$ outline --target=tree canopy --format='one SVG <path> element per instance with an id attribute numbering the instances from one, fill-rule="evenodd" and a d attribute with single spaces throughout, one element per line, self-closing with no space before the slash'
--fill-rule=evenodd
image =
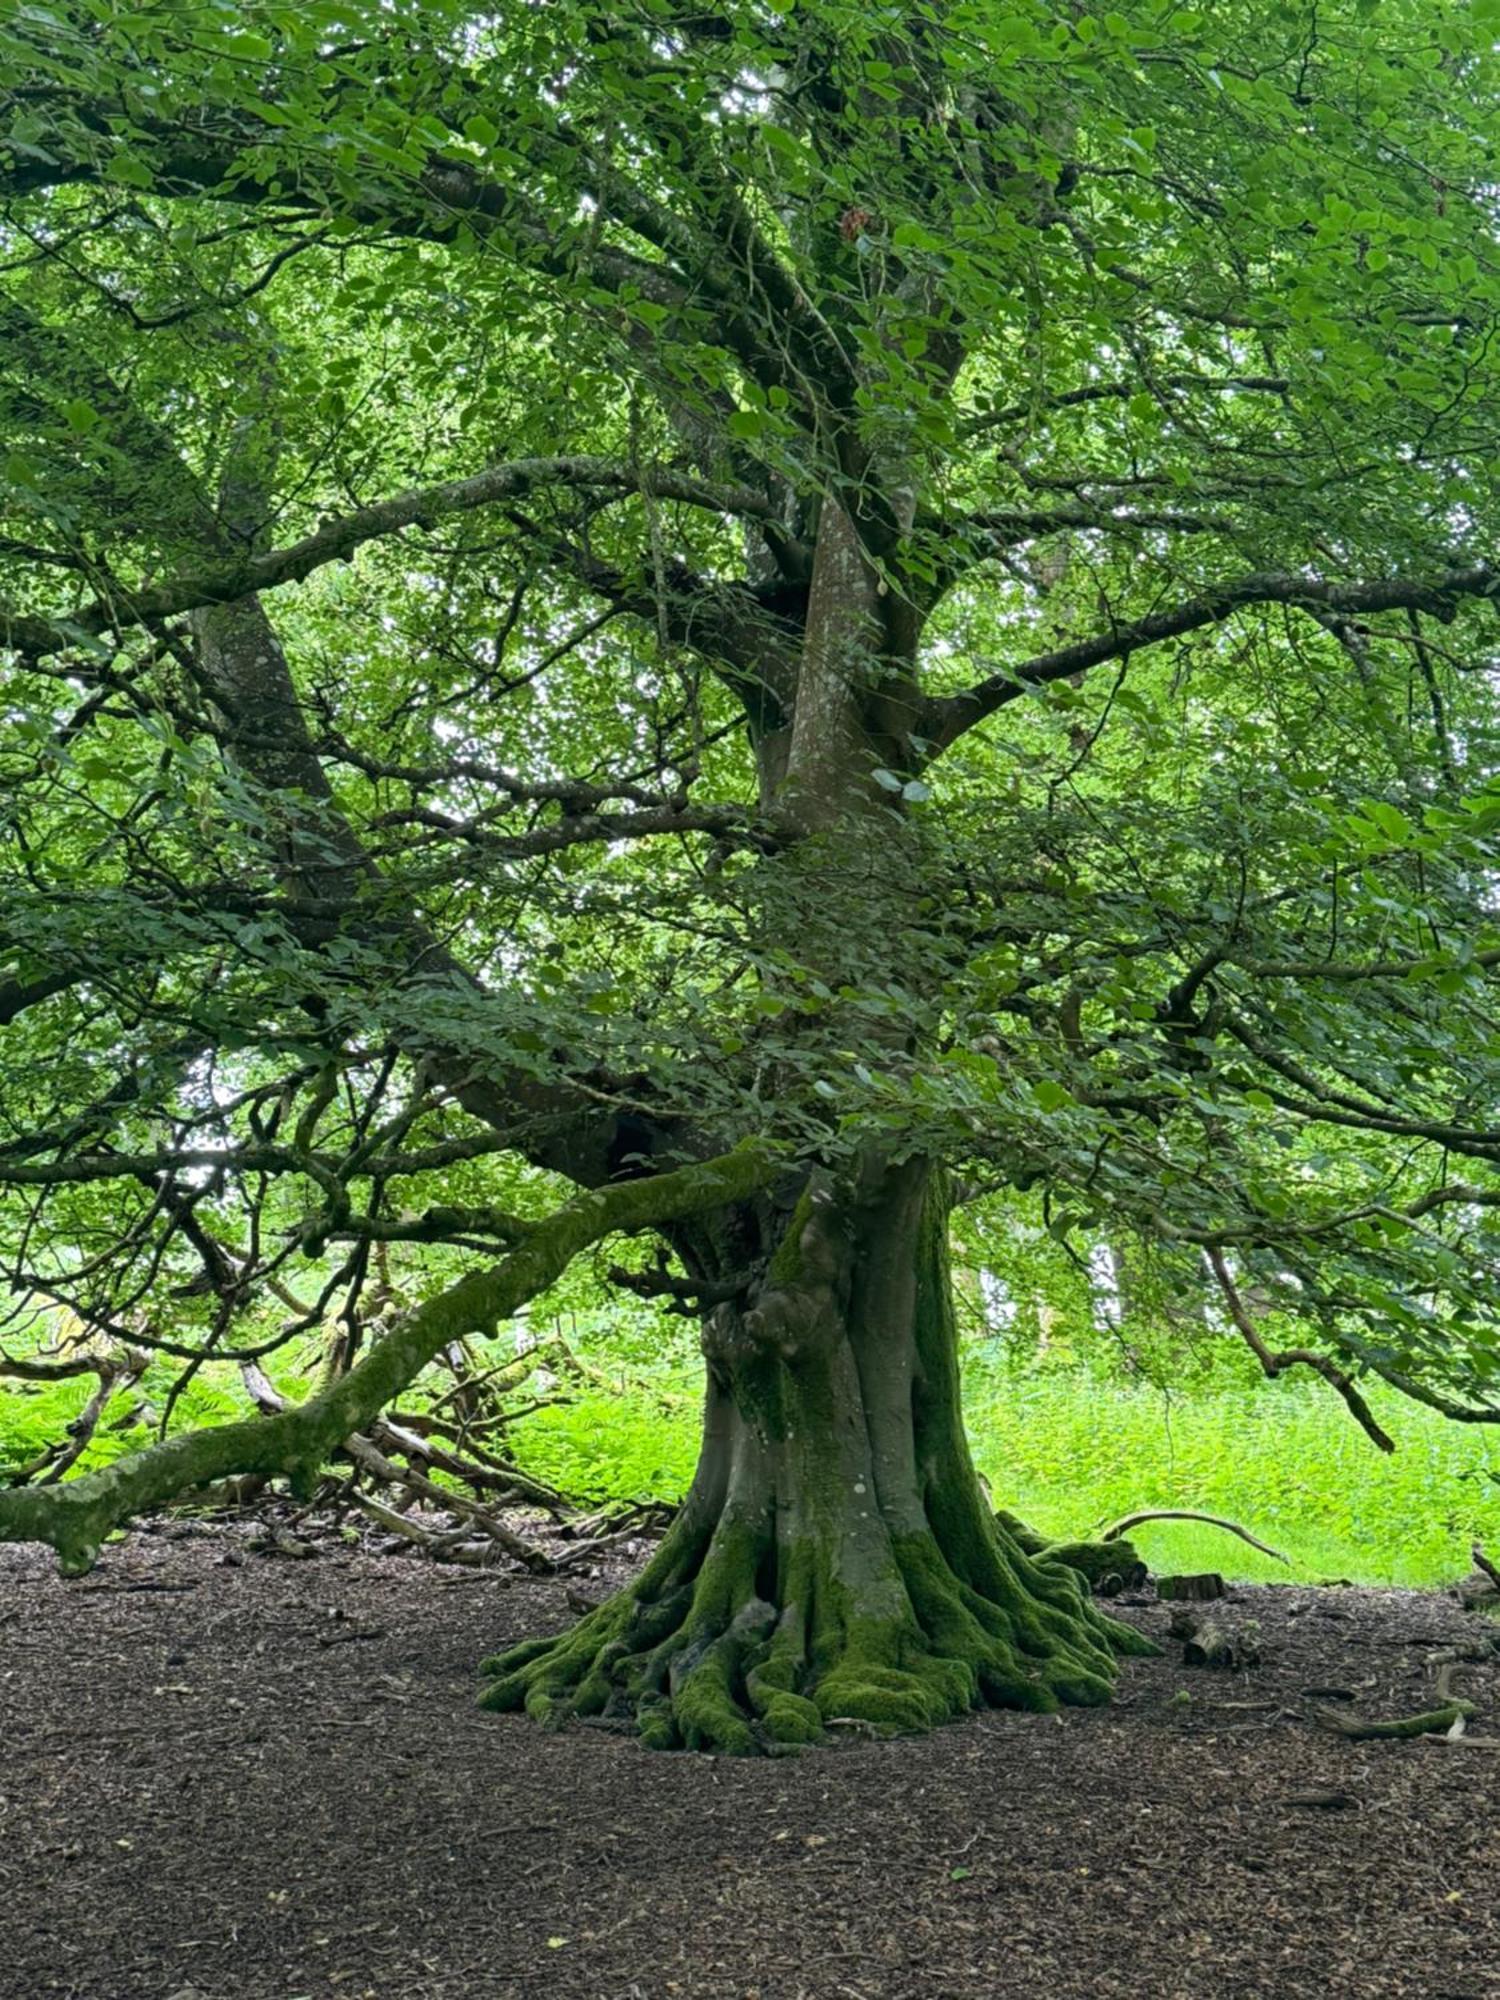
<path id="1" fill-rule="evenodd" d="M 666 1229 L 678 1263 L 633 1278 L 713 1314 L 776 1277 L 770 1234 L 720 1256 L 670 1233 L 693 1199 L 856 1183 L 918 1160 L 950 1171 L 960 1198 L 1028 1196 L 1064 1248 L 1132 1232 L 1212 1283 L 1265 1366 L 1314 1365 L 1382 1444 L 1357 1383 L 1371 1373 L 1462 1420 L 1500 1421 L 1495 851 L 1500 785 L 1495 636 L 1500 280 L 1494 237 L 1498 6 L 1271 0 L 1218 9 L 768 0 L 482 10 L 462 0 L 349 4 L 28 4 L 0 24 L 1 596 L 0 1257 L 15 1295 L 65 1299 L 90 1323 L 181 1357 L 250 1356 L 337 1312 L 351 1353 L 382 1323 L 382 1269 L 435 1296 L 480 1258 L 508 1271 L 567 1216 Z M 0 1531 L 68 1537 L 38 1495 L 0 1499 Z M 763 1298 L 745 1324 L 795 1344 Z M 1267 1342 L 1268 1306 L 1296 1325 L 1292 1349 Z M 133 1505 L 114 1493 L 77 1545 Z"/>

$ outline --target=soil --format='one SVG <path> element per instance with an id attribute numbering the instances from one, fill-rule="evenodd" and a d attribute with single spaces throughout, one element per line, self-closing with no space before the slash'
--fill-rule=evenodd
<path id="1" fill-rule="evenodd" d="M 865 1741 L 773 1761 L 660 1756 L 597 1729 L 546 1735 L 522 1718 L 481 1715 L 472 1704 L 481 1654 L 571 1617 L 564 1582 L 467 1571 L 330 1544 L 314 1561 L 253 1552 L 250 1527 L 172 1523 L 112 1547 L 90 1577 L 63 1582 L 39 1550 L 0 1548 L 0 1993 L 4 2000 L 936 2000 L 1291 2000 L 1291 1996 L 1500 2000 L 1500 1752 L 1448 1742 L 1347 1742 L 1307 1720 L 1304 1689 L 1344 1689 L 1343 1706 L 1384 1717 L 1431 1706 L 1432 1651 L 1497 1630 L 1441 1595 L 1338 1588 L 1237 1588 L 1213 1617 L 1263 1661 L 1244 1672 L 1191 1671 L 1173 1642 L 1160 1660 L 1127 1663 L 1113 1708 L 1038 1718 L 988 1713 L 921 1739 Z M 1470 1732 L 1500 1735 L 1500 1661 L 1461 1669 L 1457 1689 L 1479 1705 Z M 1164 1639 L 1169 1611 L 1146 1594 L 1120 1611 Z"/>

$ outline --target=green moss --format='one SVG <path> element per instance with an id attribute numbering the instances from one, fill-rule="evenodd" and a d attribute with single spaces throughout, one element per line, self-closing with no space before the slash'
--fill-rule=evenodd
<path id="1" fill-rule="evenodd" d="M 814 1217 L 813 1187 L 810 1181 L 802 1190 L 781 1239 L 770 1261 L 767 1271 L 767 1290 L 794 1289 L 802 1279 L 804 1258 L 803 1235 Z"/>
<path id="2" fill-rule="evenodd" d="M 677 1729 L 670 1701 L 657 1697 L 641 1703 L 636 1710 L 637 1732 L 644 1747 L 651 1750 L 668 1751 L 682 1748 L 682 1741 Z"/>
<path id="3" fill-rule="evenodd" d="M 776 1691 L 755 1704 L 766 1732 L 775 1742 L 786 1745 L 810 1745 L 822 1741 L 824 1733 L 822 1712 L 814 1701 L 794 1693 Z"/>
<path id="4" fill-rule="evenodd" d="M 691 1537 L 661 1552 L 640 1581 L 554 1639 L 528 1642 L 488 1662 L 494 1677 L 481 1699 L 487 1708 L 518 1709 L 553 1727 L 571 1716 L 608 1715 L 633 1718 L 645 1744 L 739 1755 L 818 1743 L 830 1722 L 858 1721 L 883 1734 L 924 1732 L 986 1703 L 1046 1711 L 1065 1703 L 1094 1705 L 1109 1697 L 1116 1649 L 1114 1631 L 1094 1611 L 1071 1572 L 1062 1580 L 1015 1552 L 1013 1565 L 998 1546 L 989 1552 L 996 1597 L 980 1593 L 956 1574 L 932 1535 L 893 1539 L 889 1567 L 856 1588 L 840 1574 L 845 1548 L 839 1537 L 801 1539 L 778 1550 L 778 1576 L 797 1596 L 779 1610 L 755 1594 L 765 1536 L 732 1517 L 697 1551 Z M 1045 1599 L 1028 1588 L 1033 1573 L 1049 1588 Z"/>
<path id="5" fill-rule="evenodd" d="M 888 1355 L 836 1338 L 786 1349 L 773 1339 L 739 1360 L 684 1517 L 638 1583 L 554 1642 L 505 1654 L 486 1702 L 558 1720 L 569 1713 L 633 1717 L 645 1743 L 740 1755 L 818 1743 L 830 1723 L 857 1722 L 883 1735 L 925 1731 L 988 1702 L 1036 1710 L 1108 1699 L 1119 1653 L 1144 1643 L 1100 1615 L 1076 1570 L 994 1520 L 977 1487 L 961 1422 L 941 1191 L 938 1184 L 924 1207 L 910 1388 L 915 1440 L 890 1429 L 906 1406 L 908 1376 L 883 1372 Z M 799 1286 L 810 1287 L 808 1234 L 819 1222 L 806 1191 L 771 1270 L 793 1325 Z M 851 1423 L 861 1399 L 888 1432 L 884 1454 L 872 1436 L 866 1461 Z M 913 1442 L 917 1482 L 892 1503 L 866 1464 L 899 1483 Z M 926 1529 L 892 1534 L 883 1510 L 907 1523 L 925 1516 Z"/>

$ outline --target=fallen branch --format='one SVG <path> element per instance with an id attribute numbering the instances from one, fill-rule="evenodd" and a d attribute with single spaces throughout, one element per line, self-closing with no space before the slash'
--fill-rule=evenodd
<path id="1" fill-rule="evenodd" d="M 1265 1544 L 1243 1527 L 1227 1519 L 1195 1510 L 1165 1509 L 1151 1509 L 1130 1514 L 1103 1531 L 1100 1539 L 1105 1542 L 1116 1540 L 1143 1523 L 1160 1520 L 1185 1520 L 1213 1526 L 1235 1535 L 1260 1552 L 1277 1561 L 1289 1566 L 1290 1558 Z"/>
<path id="2" fill-rule="evenodd" d="M 1475 1704 L 1453 1700 L 1431 1711 L 1385 1720 L 1367 1720 L 1351 1713 L 1318 1704 L 1310 1705 L 1309 1712 L 1313 1719 L 1349 1740 L 1408 1739 L 1428 1734 L 1446 1734 L 1456 1722 L 1475 1713 Z"/>
<path id="3" fill-rule="evenodd" d="M 1252 1640 L 1239 1633 L 1229 1631 L 1210 1620 L 1199 1626 L 1183 1643 L 1183 1661 L 1185 1666 L 1229 1670 L 1243 1670 L 1260 1664 L 1260 1652 Z"/>
<path id="4" fill-rule="evenodd" d="M 621 1182 L 582 1194 L 536 1225 L 526 1240 L 489 1269 L 472 1273 L 398 1322 L 347 1375 L 307 1402 L 273 1416 L 180 1434 L 62 1485 L 0 1492 L 0 1540 L 45 1542 L 57 1551 L 65 1575 L 90 1569 L 106 1535 L 120 1523 L 200 1485 L 232 1473 L 282 1474 L 305 1492 L 341 1443 L 373 1422 L 433 1357 L 452 1340 L 487 1331 L 551 1285 L 583 1249 L 615 1231 L 649 1228 L 747 1197 L 771 1179 L 775 1163 L 766 1147 L 748 1142 L 728 1154 L 657 1177 Z"/>
<path id="5" fill-rule="evenodd" d="M 369 1430 L 373 1441 L 383 1449 L 395 1449 L 408 1456 L 421 1457 L 428 1465 L 462 1480 L 477 1491 L 490 1493 L 498 1499 L 540 1507 L 556 1516 L 570 1510 L 566 1496 L 481 1447 L 471 1438 L 462 1439 L 463 1451 L 448 1449 L 443 1443 L 429 1441 L 434 1437 L 452 1440 L 460 1436 L 452 1427 L 431 1421 L 424 1413 L 394 1410 Z"/>
<path id="6" fill-rule="evenodd" d="M 507 1553 L 534 1574 L 549 1574 L 557 1567 L 543 1549 L 515 1533 L 474 1502 L 457 1493 L 441 1488 L 413 1467 L 398 1467 L 365 1437 L 356 1433 L 344 1441 L 342 1449 L 363 1469 L 385 1484 L 404 1486 L 409 1492 L 475 1525 Z"/>
<path id="7" fill-rule="evenodd" d="M 489 1467 L 467 1460 L 437 1444 L 430 1444 L 415 1428 L 426 1423 L 420 1413 L 401 1413 L 399 1422 L 395 1416 L 379 1416 L 367 1427 L 365 1435 L 353 1437 L 342 1445 L 345 1455 L 360 1461 L 355 1447 L 361 1444 L 387 1454 L 393 1451 L 459 1478 L 477 1491 L 489 1490 L 498 1497 L 534 1503 L 555 1514 L 566 1509 L 564 1496 L 491 1457 Z M 290 1408 L 286 1399 L 255 1362 L 241 1363 L 241 1378 L 256 1407 L 267 1417 L 281 1416 Z M 393 1466 L 390 1474 L 399 1481 L 406 1476 Z"/>
<path id="8" fill-rule="evenodd" d="M 1428 1735 L 1447 1736 L 1449 1731 L 1459 1730 L 1451 1740 L 1462 1740 L 1461 1726 L 1476 1710 L 1476 1704 L 1454 1697 L 1451 1691 L 1452 1676 L 1463 1662 L 1457 1651 L 1447 1649 L 1430 1657 L 1428 1663 L 1440 1665 L 1434 1690 L 1440 1706 L 1416 1714 L 1384 1720 L 1368 1720 L 1349 1712 L 1321 1704 L 1309 1704 L 1309 1717 L 1349 1740 L 1405 1740 Z"/>
<path id="9" fill-rule="evenodd" d="M 450 1534 L 439 1533 L 413 1521 L 369 1495 L 355 1493 L 353 1501 L 370 1519 L 436 1560 L 475 1569 L 494 1569 L 506 1554 L 499 1542 L 492 1540 L 482 1543 L 461 1540 Z"/>

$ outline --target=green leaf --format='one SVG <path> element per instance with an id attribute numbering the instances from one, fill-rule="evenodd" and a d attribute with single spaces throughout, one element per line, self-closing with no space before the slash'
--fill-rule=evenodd
<path id="1" fill-rule="evenodd" d="M 1031 1089 L 1036 1102 L 1044 1112 L 1050 1114 L 1072 1105 L 1076 1102 L 1070 1090 L 1054 1079 L 1043 1078 L 1033 1082 Z"/>

